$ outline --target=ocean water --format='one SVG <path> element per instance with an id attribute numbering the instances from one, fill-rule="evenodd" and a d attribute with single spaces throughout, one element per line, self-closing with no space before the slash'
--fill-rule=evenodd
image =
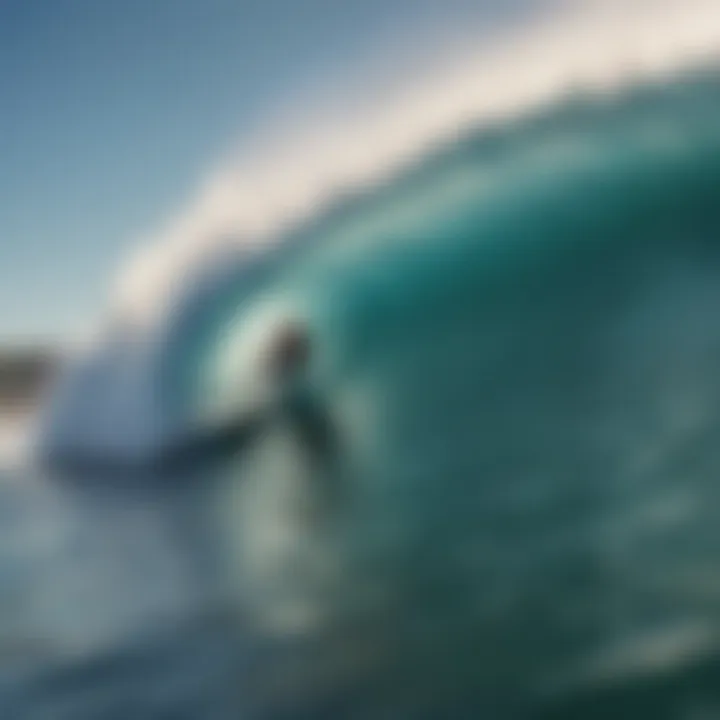
<path id="1" fill-rule="evenodd" d="M 15 472 L 2 483 L 2 619 L 0 716 L 12 718 L 563 718 L 711 718 L 720 716 L 720 525 L 718 521 L 720 454 L 720 79 L 713 68 L 601 97 L 578 94 L 528 116 L 471 132 L 435 149 L 380 187 L 354 197 L 297 230 L 262 267 L 220 272 L 177 311 L 157 359 L 157 392 L 175 416 L 190 419 L 245 402 L 262 383 L 250 366 L 263 332 L 279 319 L 301 315 L 317 348 L 311 386 L 337 424 L 340 460 L 331 471 L 314 472 L 283 427 L 273 427 L 248 451 L 196 477 L 94 482 Z"/>

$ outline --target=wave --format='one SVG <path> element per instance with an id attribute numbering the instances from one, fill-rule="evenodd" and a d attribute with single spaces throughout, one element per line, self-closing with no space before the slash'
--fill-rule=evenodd
<path id="1" fill-rule="evenodd" d="M 289 233 L 256 289 L 242 263 L 226 293 L 214 294 L 168 355 L 192 369 L 167 394 L 184 393 L 186 413 L 247 400 L 238 373 L 261 341 L 245 332 L 252 322 L 271 329 L 276 315 L 301 313 L 313 331 L 320 352 L 317 388 L 344 429 L 356 464 L 349 524 L 356 534 L 343 540 L 338 605 L 352 615 L 365 587 L 395 598 L 401 614 L 392 621 L 428 633 L 427 646 L 406 648 L 412 672 L 449 672 L 459 684 L 471 669 L 474 691 L 494 694 L 492 688 L 602 685 L 607 658 L 631 656 L 632 676 L 656 673 L 652 658 L 642 651 L 643 638 L 672 637 L 677 628 L 717 626 L 712 498 L 716 495 L 720 336 L 715 314 L 720 298 L 720 213 L 716 202 L 720 180 L 720 76 L 713 66 L 672 79 L 638 85 L 604 98 L 578 93 L 536 113 L 468 132 L 424 156 L 379 187 L 371 188 Z M 301 576 L 298 587 L 263 597 L 254 611 L 266 621 L 311 579 Z M 269 559 L 243 571 L 242 584 L 249 596 L 275 566 Z M 244 486 L 267 487 L 269 469 L 237 467 Z M 238 547 L 253 546 L 253 523 L 237 523 Z M 613 683 L 630 680 L 619 659 L 608 672 Z M 672 671 L 696 659 L 692 652 L 668 659 Z M 717 653 L 712 631 L 699 651 Z M 273 517 L 256 507 L 265 534 Z M 431 638 L 443 636 L 445 656 Z"/>
<path id="2" fill-rule="evenodd" d="M 713 2 L 693 0 L 692 4 L 661 0 L 635 3 L 583 2 L 546 12 L 491 39 L 466 38 L 454 51 L 444 46 L 428 49 L 426 62 L 413 64 L 411 76 L 392 70 L 397 65 L 391 51 L 384 62 L 385 83 L 371 97 L 362 82 L 349 86 L 340 99 L 333 97 L 283 121 L 269 119 L 259 131 L 250 135 L 204 179 L 193 199 L 160 231 L 140 240 L 140 251 L 120 278 L 117 312 L 140 325 L 164 314 L 175 300 L 177 285 L 219 248 L 230 245 L 252 256 L 279 242 L 297 225 L 324 212 L 345 194 L 384 183 L 404 165 L 412 164 L 438 144 L 444 144 L 473 127 L 516 118 L 537 107 L 555 102 L 573 88 L 580 87 L 602 94 L 638 81 L 672 76 L 717 55 L 720 19 Z"/>
<path id="3" fill-rule="evenodd" d="M 315 666 L 327 641 L 352 665 L 358 636 L 371 639 L 369 680 L 360 679 L 369 708 L 382 706 L 387 693 L 428 708 L 472 695 L 474 716 L 489 705 L 508 718 L 567 696 L 649 677 L 656 683 L 706 657 L 718 657 L 717 508 L 720 336 L 716 310 L 720 301 L 720 72 L 712 63 L 681 74 L 635 83 L 609 94 L 575 92 L 533 111 L 469 127 L 327 210 L 284 228 L 281 242 L 252 257 L 230 244 L 176 286 L 172 307 L 145 338 L 134 324 L 118 328 L 115 350 L 109 345 L 87 358 L 69 395 L 83 402 L 60 405 L 54 422 L 81 444 L 96 443 L 99 433 L 118 441 L 119 428 L 163 424 L 128 398 L 151 395 L 161 416 L 184 421 L 228 405 L 244 408 L 262 383 L 262 346 L 278 318 L 300 313 L 311 329 L 318 349 L 317 391 L 343 430 L 349 468 L 336 479 L 351 484 L 341 535 L 331 537 L 334 563 L 319 580 L 303 522 L 287 525 L 263 505 L 244 509 L 256 522 L 243 522 L 228 494 L 222 511 L 238 548 L 253 548 L 252 564 L 240 567 L 240 591 L 262 646 L 289 654 L 319 677 L 319 694 L 346 681 L 343 663 Z M 263 462 L 263 452 L 250 463 L 234 462 L 221 473 L 232 487 L 269 489 L 267 473 L 296 478 L 269 437 L 280 471 Z M 311 605 L 313 625 L 297 645 L 272 626 L 298 597 Z M 257 658 L 257 705 L 270 718 L 274 699 L 261 693 L 282 680 L 283 665 Z M 698 695 L 703 703 L 717 691 L 704 684 Z M 286 502 L 282 488 L 266 502 Z M 315 681 L 300 677 L 298 695 Z M 112 418 L 100 431 L 92 417 Z"/>
<path id="4" fill-rule="evenodd" d="M 83 423 L 67 423 L 67 403 L 61 402 L 61 426 L 91 443 L 147 446 L 223 398 L 226 404 L 260 402 L 266 389 L 256 371 L 259 349 L 279 316 L 308 314 L 326 339 L 326 361 L 339 363 L 371 352 L 370 333 L 385 343 L 404 326 L 442 312 L 441 295 L 492 280 L 503 264 L 546 263 L 575 246 L 590 254 L 599 242 L 607 253 L 620 242 L 623 254 L 648 243 L 668 248 L 663 236 L 679 224 L 707 222 L 714 199 L 715 159 L 720 137 L 714 122 L 718 112 L 718 75 L 713 63 L 671 79 L 637 84 L 604 96 L 579 90 L 537 112 L 470 129 L 405 165 L 383 182 L 355 192 L 284 233 L 282 241 L 258 254 L 226 241 L 175 282 L 171 305 L 159 325 L 145 331 L 120 314 L 121 323 L 109 326 L 110 341 L 100 344 L 81 363 L 85 368 L 65 395 L 90 408 L 73 412 Z M 107 387 L 103 392 L 73 389 L 88 383 Z M 634 223 L 644 230 L 634 235 L 620 225 Z M 416 297 L 413 287 L 422 288 L 423 298 Z M 230 376 L 236 390 L 227 392 Z"/>
<path id="5" fill-rule="evenodd" d="M 195 302 L 203 293 L 189 295 L 196 310 L 196 333 L 188 332 L 186 305 L 180 301 L 174 316 L 180 320 L 174 330 L 184 349 L 170 342 L 168 357 L 179 357 L 196 372 L 219 359 L 229 370 L 214 366 L 212 371 L 235 373 L 257 338 L 247 339 L 247 324 L 258 313 L 271 328 L 273 315 L 310 313 L 335 348 L 347 341 L 346 356 L 356 356 L 362 346 L 370 353 L 369 337 L 351 342 L 347 336 L 363 327 L 386 343 L 393 332 L 416 316 L 418 323 L 443 311 L 441 296 L 473 291 L 478 282 L 498 284 L 503 266 L 512 266 L 518 279 L 522 268 L 579 253 L 639 252 L 640 247 L 655 246 L 658 256 L 669 251 L 671 229 L 711 219 L 720 135 L 713 126 L 718 110 L 718 76 L 712 66 L 674 80 L 630 88 L 610 98 L 578 93 L 542 112 L 469 132 L 423 157 L 379 187 L 358 193 L 287 234 L 281 247 L 264 257 L 263 270 L 241 258 L 234 266 L 223 259 L 225 285 L 212 282 L 205 287 L 212 303 Z M 187 343 L 195 343 L 197 353 L 189 352 Z"/>

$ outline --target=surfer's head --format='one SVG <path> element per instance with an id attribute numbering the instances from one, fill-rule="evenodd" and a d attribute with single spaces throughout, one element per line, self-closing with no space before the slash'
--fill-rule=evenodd
<path id="1" fill-rule="evenodd" d="M 275 378 L 283 381 L 294 377 L 303 372 L 309 363 L 311 347 L 309 336 L 305 328 L 300 324 L 293 322 L 287 322 L 278 332 L 271 346 L 268 358 L 268 368 L 271 375 Z"/>

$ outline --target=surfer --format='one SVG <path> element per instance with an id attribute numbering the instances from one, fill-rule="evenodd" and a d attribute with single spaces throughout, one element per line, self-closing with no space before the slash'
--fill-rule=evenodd
<path id="1" fill-rule="evenodd" d="M 266 360 L 274 398 L 255 411 L 246 411 L 185 432 L 158 448 L 146 458 L 124 459 L 114 458 L 101 452 L 56 454 L 49 461 L 54 470 L 78 477 L 102 477 L 121 476 L 126 478 L 165 477 L 177 479 L 240 456 L 264 434 L 279 423 L 286 423 L 302 448 L 314 474 L 326 475 L 336 451 L 335 432 L 327 412 L 310 388 L 308 370 L 311 354 L 311 342 L 305 329 L 295 324 L 287 324 L 277 335 Z"/>
<path id="2" fill-rule="evenodd" d="M 259 437 L 278 422 L 286 422 L 316 471 L 326 470 L 336 452 L 335 432 L 327 412 L 310 388 L 308 370 L 311 354 L 311 343 L 306 330 L 295 324 L 287 324 L 278 334 L 267 356 L 267 369 L 275 398 L 258 410 L 225 420 L 213 426 L 194 431 L 177 440 L 160 455 L 159 466 L 165 473 L 188 470 L 193 467 L 239 455 Z"/>
<path id="3" fill-rule="evenodd" d="M 288 423 L 313 462 L 320 465 L 326 464 L 334 453 L 335 447 L 334 430 L 327 412 L 311 389 L 308 371 L 311 354 L 311 342 L 304 329 L 295 325 L 288 325 L 283 329 L 271 351 L 268 363 L 272 381 L 278 392 L 278 399 L 274 406 L 274 412 L 278 419 Z"/>

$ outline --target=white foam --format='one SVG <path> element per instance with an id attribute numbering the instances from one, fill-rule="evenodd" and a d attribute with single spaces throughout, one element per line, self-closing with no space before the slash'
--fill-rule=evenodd
<path id="1" fill-rule="evenodd" d="M 0 471 L 12 470 L 22 465 L 28 455 L 31 435 L 30 424 L 28 420 L 16 418 L 0 418 Z"/>
<path id="2" fill-rule="evenodd" d="M 382 103 L 377 96 L 365 106 L 361 105 L 362 86 L 351 88 L 347 96 L 355 96 L 351 115 L 342 111 L 342 100 L 333 99 L 321 104 L 317 111 L 271 124 L 262 133 L 246 139 L 246 152 L 232 153 L 207 174 L 194 197 L 157 232 L 140 241 L 140 250 L 119 282 L 119 304 L 125 317 L 140 325 L 162 317 L 180 280 L 191 273 L 198 259 L 210 253 L 218 243 L 236 242 L 260 252 L 294 225 L 317 213 L 343 190 L 375 182 L 463 128 L 515 115 L 556 98 L 570 88 L 582 86 L 605 92 L 638 78 L 662 78 L 720 54 L 720 7 L 715 0 L 639 0 L 633 3 L 606 0 L 565 4 L 563 10 L 508 31 L 493 42 L 468 42 L 466 46 L 435 53 L 425 67 L 415 69 L 415 77 L 395 77 L 389 69 Z M 389 56 L 388 68 L 400 65 Z"/>

